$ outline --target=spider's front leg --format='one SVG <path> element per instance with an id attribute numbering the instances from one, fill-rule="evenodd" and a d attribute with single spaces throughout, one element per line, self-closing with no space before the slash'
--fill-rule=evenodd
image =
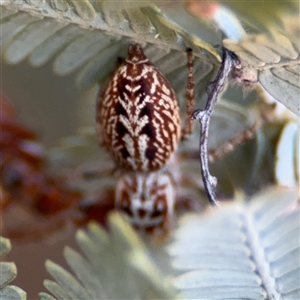
<path id="1" fill-rule="evenodd" d="M 195 94 L 194 73 L 194 58 L 193 53 L 191 48 L 187 49 L 187 60 L 188 74 L 187 78 L 186 97 L 186 117 L 184 125 L 181 132 L 181 140 L 186 140 L 192 132 L 194 127 L 194 119 L 192 119 L 192 115 L 195 109 Z"/>

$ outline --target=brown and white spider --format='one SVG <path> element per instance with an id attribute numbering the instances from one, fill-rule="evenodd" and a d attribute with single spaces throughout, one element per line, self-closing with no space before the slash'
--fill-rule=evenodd
<path id="1" fill-rule="evenodd" d="M 125 212 L 134 226 L 143 232 L 159 235 L 168 231 L 170 227 L 176 198 L 176 179 L 168 169 L 168 165 L 171 161 L 181 139 L 186 139 L 192 131 L 192 121 L 189 117 L 194 109 L 194 92 L 193 61 L 192 50 L 187 50 L 188 68 L 188 80 L 186 96 L 187 102 L 187 116 L 185 124 L 181 129 L 181 120 L 179 106 L 175 92 L 165 77 L 149 60 L 144 54 L 140 45 L 133 44 L 129 46 L 127 59 L 116 71 L 104 92 L 99 93 L 97 102 L 96 129 L 100 145 L 105 147 L 111 155 L 119 172 L 115 193 L 115 202 L 116 208 Z"/>

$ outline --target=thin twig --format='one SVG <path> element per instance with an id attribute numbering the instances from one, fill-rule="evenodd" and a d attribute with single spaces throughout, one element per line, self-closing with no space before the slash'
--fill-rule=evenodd
<path id="1" fill-rule="evenodd" d="M 209 201 L 213 206 L 218 206 L 218 200 L 215 193 L 215 189 L 217 185 L 217 178 L 211 175 L 209 171 L 208 162 L 208 153 L 207 148 L 208 138 L 209 124 L 218 96 L 226 82 L 227 79 L 232 68 L 237 65 L 239 61 L 235 54 L 228 50 L 223 47 L 223 52 L 222 63 L 219 71 L 216 78 L 207 88 L 208 99 L 204 110 L 197 109 L 193 114 L 191 118 L 197 119 L 201 125 L 200 136 L 200 144 L 199 148 L 201 164 L 201 169 L 203 180 L 204 185 Z"/>

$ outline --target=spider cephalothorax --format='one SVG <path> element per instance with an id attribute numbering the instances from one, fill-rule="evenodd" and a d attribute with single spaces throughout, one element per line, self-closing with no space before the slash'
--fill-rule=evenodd
<path id="1" fill-rule="evenodd" d="M 163 234 L 168 231 L 172 223 L 172 218 L 174 210 L 174 205 L 176 194 L 172 177 L 168 172 L 163 172 L 160 171 L 147 174 L 143 173 L 127 173 L 119 178 L 116 188 L 116 208 L 124 211 L 127 215 L 132 225 L 139 230 L 145 233 L 158 235 Z"/>

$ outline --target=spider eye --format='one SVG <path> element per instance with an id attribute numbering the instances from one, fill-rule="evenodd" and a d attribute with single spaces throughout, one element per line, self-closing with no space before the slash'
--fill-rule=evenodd
<path id="1" fill-rule="evenodd" d="M 168 210 L 166 198 L 162 199 L 162 196 L 160 195 L 157 202 L 155 204 L 153 208 L 153 210 L 150 217 L 152 218 L 156 218 L 162 216 L 164 217 L 165 216 L 168 214 Z"/>

